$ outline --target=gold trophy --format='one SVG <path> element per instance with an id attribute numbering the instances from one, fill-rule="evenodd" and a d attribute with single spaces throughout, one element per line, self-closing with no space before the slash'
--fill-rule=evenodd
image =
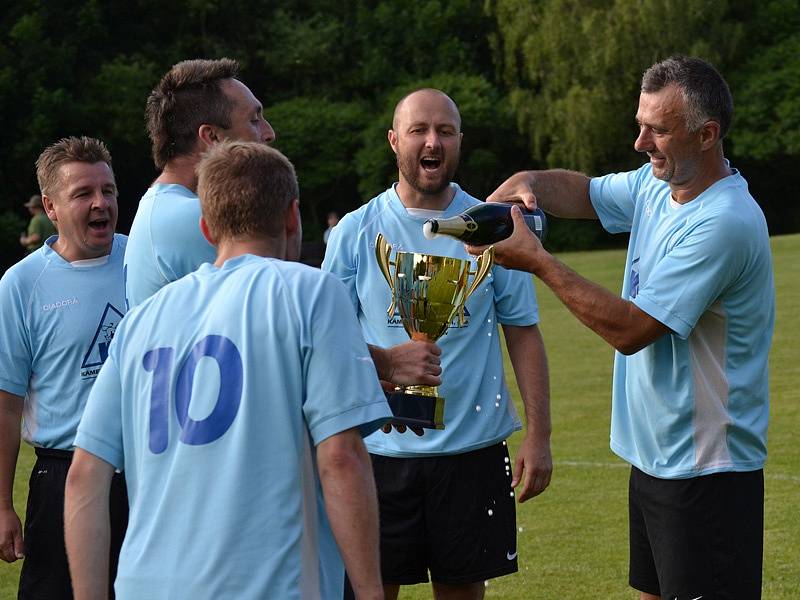
<path id="1" fill-rule="evenodd" d="M 467 300 L 488 275 L 493 264 L 493 247 L 487 248 L 478 259 L 476 271 L 470 271 L 471 260 L 408 252 L 396 252 L 394 261 L 390 260 L 391 246 L 380 232 L 376 239 L 375 250 L 379 266 L 392 292 L 392 298 L 388 313 L 391 318 L 397 308 L 406 331 L 412 340 L 436 341 L 444 334 L 453 319 L 457 317 L 460 326 L 464 325 L 464 306 Z M 444 429 L 444 398 L 438 396 L 436 387 L 420 385 L 396 387 L 394 392 L 387 392 L 387 399 L 394 415 L 393 422 L 433 429 Z M 471 285 L 468 279 L 474 275 Z"/>

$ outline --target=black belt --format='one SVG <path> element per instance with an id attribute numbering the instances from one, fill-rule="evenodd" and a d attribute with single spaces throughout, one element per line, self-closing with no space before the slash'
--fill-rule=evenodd
<path id="1" fill-rule="evenodd" d="M 71 461 L 73 457 L 74 452 L 70 450 L 53 449 L 51 448 L 35 447 L 35 454 L 41 458 L 51 458 Z"/>

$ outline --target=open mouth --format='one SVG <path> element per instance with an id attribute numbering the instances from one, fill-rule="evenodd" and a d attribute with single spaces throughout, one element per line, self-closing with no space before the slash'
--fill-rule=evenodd
<path id="1" fill-rule="evenodd" d="M 427 171 L 433 171 L 437 170 L 440 166 L 442 162 L 440 158 L 426 157 L 420 160 L 420 163 L 423 169 Z"/>
<path id="2" fill-rule="evenodd" d="M 89 225 L 90 229 L 97 231 L 101 231 L 106 229 L 109 224 L 109 219 L 95 219 L 91 221 L 90 220 Z"/>

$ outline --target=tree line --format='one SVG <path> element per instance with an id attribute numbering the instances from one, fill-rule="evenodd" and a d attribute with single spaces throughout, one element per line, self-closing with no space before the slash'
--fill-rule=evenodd
<path id="1" fill-rule="evenodd" d="M 397 0 L 174 0 L 168 4 L 151 0 L 16 0 L 0 12 L 0 116 L 3 125 L 0 146 L 0 266 L 4 269 L 22 256 L 17 239 L 26 217 L 20 205 L 37 189 L 33 163 L 44 146 L 66 135 L 90 135 L 104 139 L 112 152 L 120 193 L 120 231 L 127 232 L 139 199 L 155 175 L 143 122 L 144 100 L 161 75 L 174 63 L 189 58 L 235 57 L 242 66 L 242 78 L 265 105 L 265 115 L 277 132 L 276 146 L 294 162 L 300 182 L 304 228 L 308 239 L 320 238 L 327 211 L 348 212 L 386 188 L 396 177 L 396 167 L 386 139 L 394 103 L 409 90 L 426 85 L 444 90 L 460 105 L 464 135 L 461 165 L 456 178 L 473 196 L 486 196 L 503 178 L 522 168 L 566 167 L 596 174 L 637 167 L 643 159 L 632 150 L 640 75 L 650 64 L 675 52 L 700 56 L 716 64 L 731 86 L 737 111 L 725 153 L 748 180 L 775 234 L 800 230 L 800 209 L 794 199 L 798 189 L 790 168 L 800 154 L 800 8 L 797 0 L 436 0 L 421 2 Z M 595 247 L 615 243 L 594 224 L 557 222 L 550 228 L 552 249 Z"/>

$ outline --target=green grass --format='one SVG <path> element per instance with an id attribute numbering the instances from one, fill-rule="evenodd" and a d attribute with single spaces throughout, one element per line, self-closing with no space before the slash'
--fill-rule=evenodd
<path id="1" fill-rule="evenodd" d="M 599 337 L 580 325 L 543 285 L 537 285 L 543 332 L 550 362 L 553 431 L 552 445 L 555 467 L 552 484 L 544 494 L 518 507 L 520 573 L 488 582 L 487 598 L 531 600 L 631 599 L 638 597 L 627 585 L 627 467 L 608 450 L 612 351 Z M 800 329 L 800 235 L 772 238 L 777 292 L 777 321 L 771 357 L 771 416 L 768 463 L 766 470 L 764 580 L 764 600 L 786 600 L 800 598 L 800 448 L 796 441 L 800 423 L 800 364 L 795 336 Z M 565 254 L 558 257 L 586 277 L 618 292 L 624 263 L 623 250 Z M 15 504 L 22 511 L 33 452 L 23 448 L 15 488 Z M 0 600 L 15 598 L 19 564 L 0 566 Z M 429 585 L 402 588 L 402 600 L 431 598 Z M 512 452 L 521 438 L 518 433 L 511 440 Z"/>

